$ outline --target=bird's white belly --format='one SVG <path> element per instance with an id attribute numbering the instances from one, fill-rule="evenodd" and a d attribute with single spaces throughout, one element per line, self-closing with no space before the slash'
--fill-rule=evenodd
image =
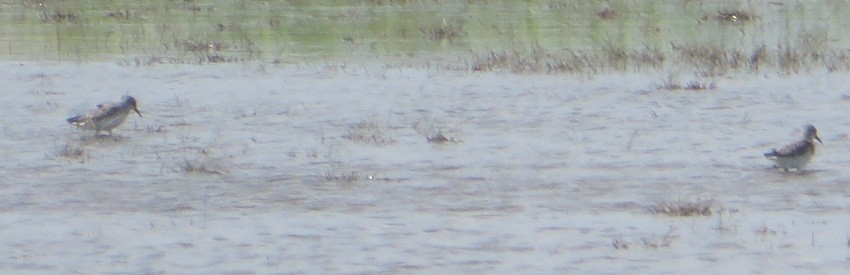
<path id="1" fill-rule="evenodd" d="M 124 122 L 129 113 L 129 110 L 126 111 L 118 112 L 112 115 L 102 117 L 96 122 L 98 130 L 108 131 L 118 126 Z"/>
<path id="2" fill-rule="evenodd" d="M 807 165 L 811 158 L 813 154 L 809 153 L 810 154 L 805 154 L 797 156 L 789 157 L 777 157 L 772 159 L 776 164 L 779 168 L 788 169 L 794 168 L 795 169 L 803 169 Z"/>

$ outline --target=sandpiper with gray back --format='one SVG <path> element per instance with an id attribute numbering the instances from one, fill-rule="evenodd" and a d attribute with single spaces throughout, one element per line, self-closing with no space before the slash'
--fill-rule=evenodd
<path id="1" fill-rule="evenodd" d="M 97 109 L 88 112 L 82 115 L 75 116 L 67 119 L 69 123 L 83 129 L 94 130 L 96 135 L 103 131 L 107 131 L 111 136 L 112 130 L 123 123 L 131 110 L 135 111 L 140 117 L 142 116 L 137 107 L 136 101 L 133 97 L 125 95 L 119 102 L 110 102 L 97 105 Z"/>
<path id="2" fill-rule="evenodd" d="M 773 149 L 769 152 L 764 154 L 766 158 L 775 162 L 774 168 L 782 168 L 785 172 L 792 168 L 800 171 L 805 167 L 811 159 L 815 152 L 815 148 L 814 139 L 822 143 L 821 139 L 818 137 L 816 128 L 811 125 L 804 126 L 803 139 L 778 149 Z"/>

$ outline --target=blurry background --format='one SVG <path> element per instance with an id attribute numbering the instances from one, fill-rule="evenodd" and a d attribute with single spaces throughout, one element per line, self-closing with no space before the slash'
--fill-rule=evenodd
<path id="1" fill-rule="evenodd" d="M 810 69 L 848 70 L 848 34 L 850 18 L 841 14 L 850 8 L 850 1 L 706 1 L 696 0 L 662 1 L 465 0 L 239 1 L 132 1 L 92 0 L 70 1 L 35 0 L 0 2 L 0 58 L 19 60 L 55 60 L 81 62 L 97 60 L 117 60 L 129 64 L 176 63 L 209 63 L 255 61 L 281 63 L 320 61 L 353 61 L 378 58 L 390 63 L 414 63 L 477 70 L 507 69 L 512 71 L 569 72 L 626 71 L 664 68 L 675 70 L 690 68 L 703 75 L 716 75 L 734 71 L 754 72 L 773 67 L 786 74 Z"/>

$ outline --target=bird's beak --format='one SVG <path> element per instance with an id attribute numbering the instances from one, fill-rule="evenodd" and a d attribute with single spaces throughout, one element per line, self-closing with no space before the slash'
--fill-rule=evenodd
<path id="1" fill-rule="evenodd" d="M 819 137 L 817 136 L 814 137 L 818 142 L 823 143 Z"/>
<path id="2" fill-rule="evenodd" d="M 141 118 L 142 116 L 140 112 L 137 108 L 134 107 L 133 109 Z"/>

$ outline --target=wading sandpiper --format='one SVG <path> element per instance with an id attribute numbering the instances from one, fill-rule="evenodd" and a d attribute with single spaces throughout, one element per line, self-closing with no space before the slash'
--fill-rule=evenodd
<path id="1" fill-rule="evenodd" d="M 775 162 L 774 168 L 782 168 L 786 173 L 789 169 L 793 168 L 799 171 L 805 167 L 815 153 L 815 148 L 814 139 L 821 143 L 822 143 L 821 139 L 818 137 L 816 128 L 811 125 L 806 125 L 804 129 L 803 139 L 778 149 L 772 149 L 771 151 L 764 154 L 766 158 Z"/>
<path id="2" fill-rule="evenodd" d="M 137 107 L 136 101 L 133 97 L 125 95 L 119 102 L 110 102 L 97 105 L 97 109 L 88 112 L 82 115 L 75 116 L 67 119 L 69 123 L 83 129 L 94 130 L 96 135 L 102 131 L 106 131 L 111 135 L 113 129 L 123 123 L 131 110 L 135 111 L 140 117 L 142 116 Z"/>

